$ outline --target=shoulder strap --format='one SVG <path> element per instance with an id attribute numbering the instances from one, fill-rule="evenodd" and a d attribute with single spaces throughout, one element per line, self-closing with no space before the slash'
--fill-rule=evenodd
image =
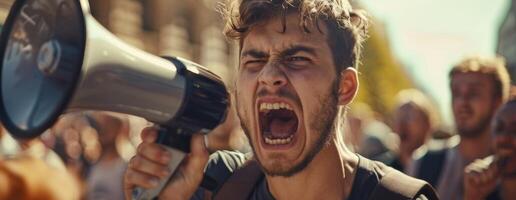
<path id="1" fill-rule="evenodd" d="M 421 158 L 421 160 L 417 174 L 417 178 L 424 180 L 431 184 L 432 186 L 436 187 L 442 171 L 446 159 L 446 155 L 447 151 L 445 150 L 440 150 L 436 151 L 430 151 L 425 155 Z"/>
<path id="2" fill-rule="evenodd" d="M 424 195 L 429 200 L 438 200 L 437 196 L 433 188 L 427 183 L 423 181 L 409 176 L 403 173 L 393 169 L 384 165 L 381 167 L 385 174 L 381 179 L 379 184 L 375 188 L 370 196 L 370 200 L 411 200 L 416 199 L 420 195 Z"/>
<path id="3" fill-rule="evenodd" d="M 250 196 L 254 189 L 256 185 L 264 176 L 264 175 L 260 168 L 258 163 L 254 160 L 249 160 L 240 168 L 235 171 L 221 187 L 218 191 L 213 197 L 213 200 L 246 200 Z"/>

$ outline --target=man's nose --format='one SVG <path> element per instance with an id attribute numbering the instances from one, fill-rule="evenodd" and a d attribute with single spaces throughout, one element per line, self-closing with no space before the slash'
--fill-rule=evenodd
<path id="1" fill-rule="evenodd" d="M 454 97 L 453 102 L 456 105 L 454 106 L 462 107 L 467 105 L 468 103 L 468 99 L 465 97 L 460 95 L 456 95 L 458 96 Z"/>
<path id="2" fill-rule="evenodd" d="M 259 76 L 259 83 L 268 87 L 271 89 L 277 88 L 281 88 L 287 84 L 287 80 L 286 76 L 282 70 L 281 69 L 279 64 L 277 63 L 267 63 L 262 70 Z"/>

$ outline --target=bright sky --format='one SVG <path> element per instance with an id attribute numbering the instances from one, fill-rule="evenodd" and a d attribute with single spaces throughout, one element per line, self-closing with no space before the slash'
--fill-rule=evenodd
<path id="1" fill-rule="evenodd" d="M 385 30 L 394 53 L 398 60 L 405 65 L 406 71 L 410 73 L 418 86 L 433 97 L 438 103 L 446 124 L 452 125 L 452 115 L 450 109 L 450 96 L 448 84 L 449 80 L 447 74 L 452 65 L 460 60 L 463 56 L 475 54 L 494 55 L 496 51 L 498 28 L 509 7 L 510 0 L 358 0 L 373 16 L 378 22 L 385 25 Z"/>

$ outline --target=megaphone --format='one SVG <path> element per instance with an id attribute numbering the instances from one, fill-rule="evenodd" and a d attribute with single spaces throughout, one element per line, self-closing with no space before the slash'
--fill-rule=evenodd
<path id="1" fill-rule="evenodd" d="M 227 92 L 220 78 L 199 65 L 184 59 L 173 57 L 158 57 L 128 45 L 118 39 L 98 23 L 89 12 L 89 6 L 86 0 L 16 0 L 12 7 L 3 28 L 0 40 L 0 117 L 7 130 L 16 138 L 33 138 L 38 136 L 51 126 L 62 113 L 74 110 L 103 110 L 130 114 L 142 117 L 163 127 L 159 133 L 158 142 L 166 145 L 170 151 L 175 151 L 174 158 L 169 167 L 175 169 L 189 150 L 189 137 L 196 132 L 207 133 L 224 120 L 229 101 Z M 156 190 L 135 190 L 134 197 L 138 199 L 151 199 L 159 193 L 165 182 Z"/>

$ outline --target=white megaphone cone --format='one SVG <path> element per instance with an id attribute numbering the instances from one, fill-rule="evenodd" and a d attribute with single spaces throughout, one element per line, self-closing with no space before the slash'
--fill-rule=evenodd
<path id="1" fill-rule="evenodd" d="M 125 44 L 100 25 L 90 14 L 87 2 L 83 0 L 17 0 L 13 5 L 3 28 L 0 40 L 0 116 L 3 124 L 15 138 L 30 138 L 38 136 L 51 126 L 62 113 L 73 110 L 104 110 L 136 115 L 163 126 L 157 142 L 168 146 L 171 151 L 181 152 L 170 164 L 171 170 L 176 168 L 189 148 L 191 134 L 199 132 L 207 133 L 224 120 L 228 104 L 228 94 L 220 78 L 197 64 L 180 58 L 169 57 L 161 58 Z M 135 199 L 151 199 L 158 195 L 165 182 L 155 190 L 135 190 Z"/>

